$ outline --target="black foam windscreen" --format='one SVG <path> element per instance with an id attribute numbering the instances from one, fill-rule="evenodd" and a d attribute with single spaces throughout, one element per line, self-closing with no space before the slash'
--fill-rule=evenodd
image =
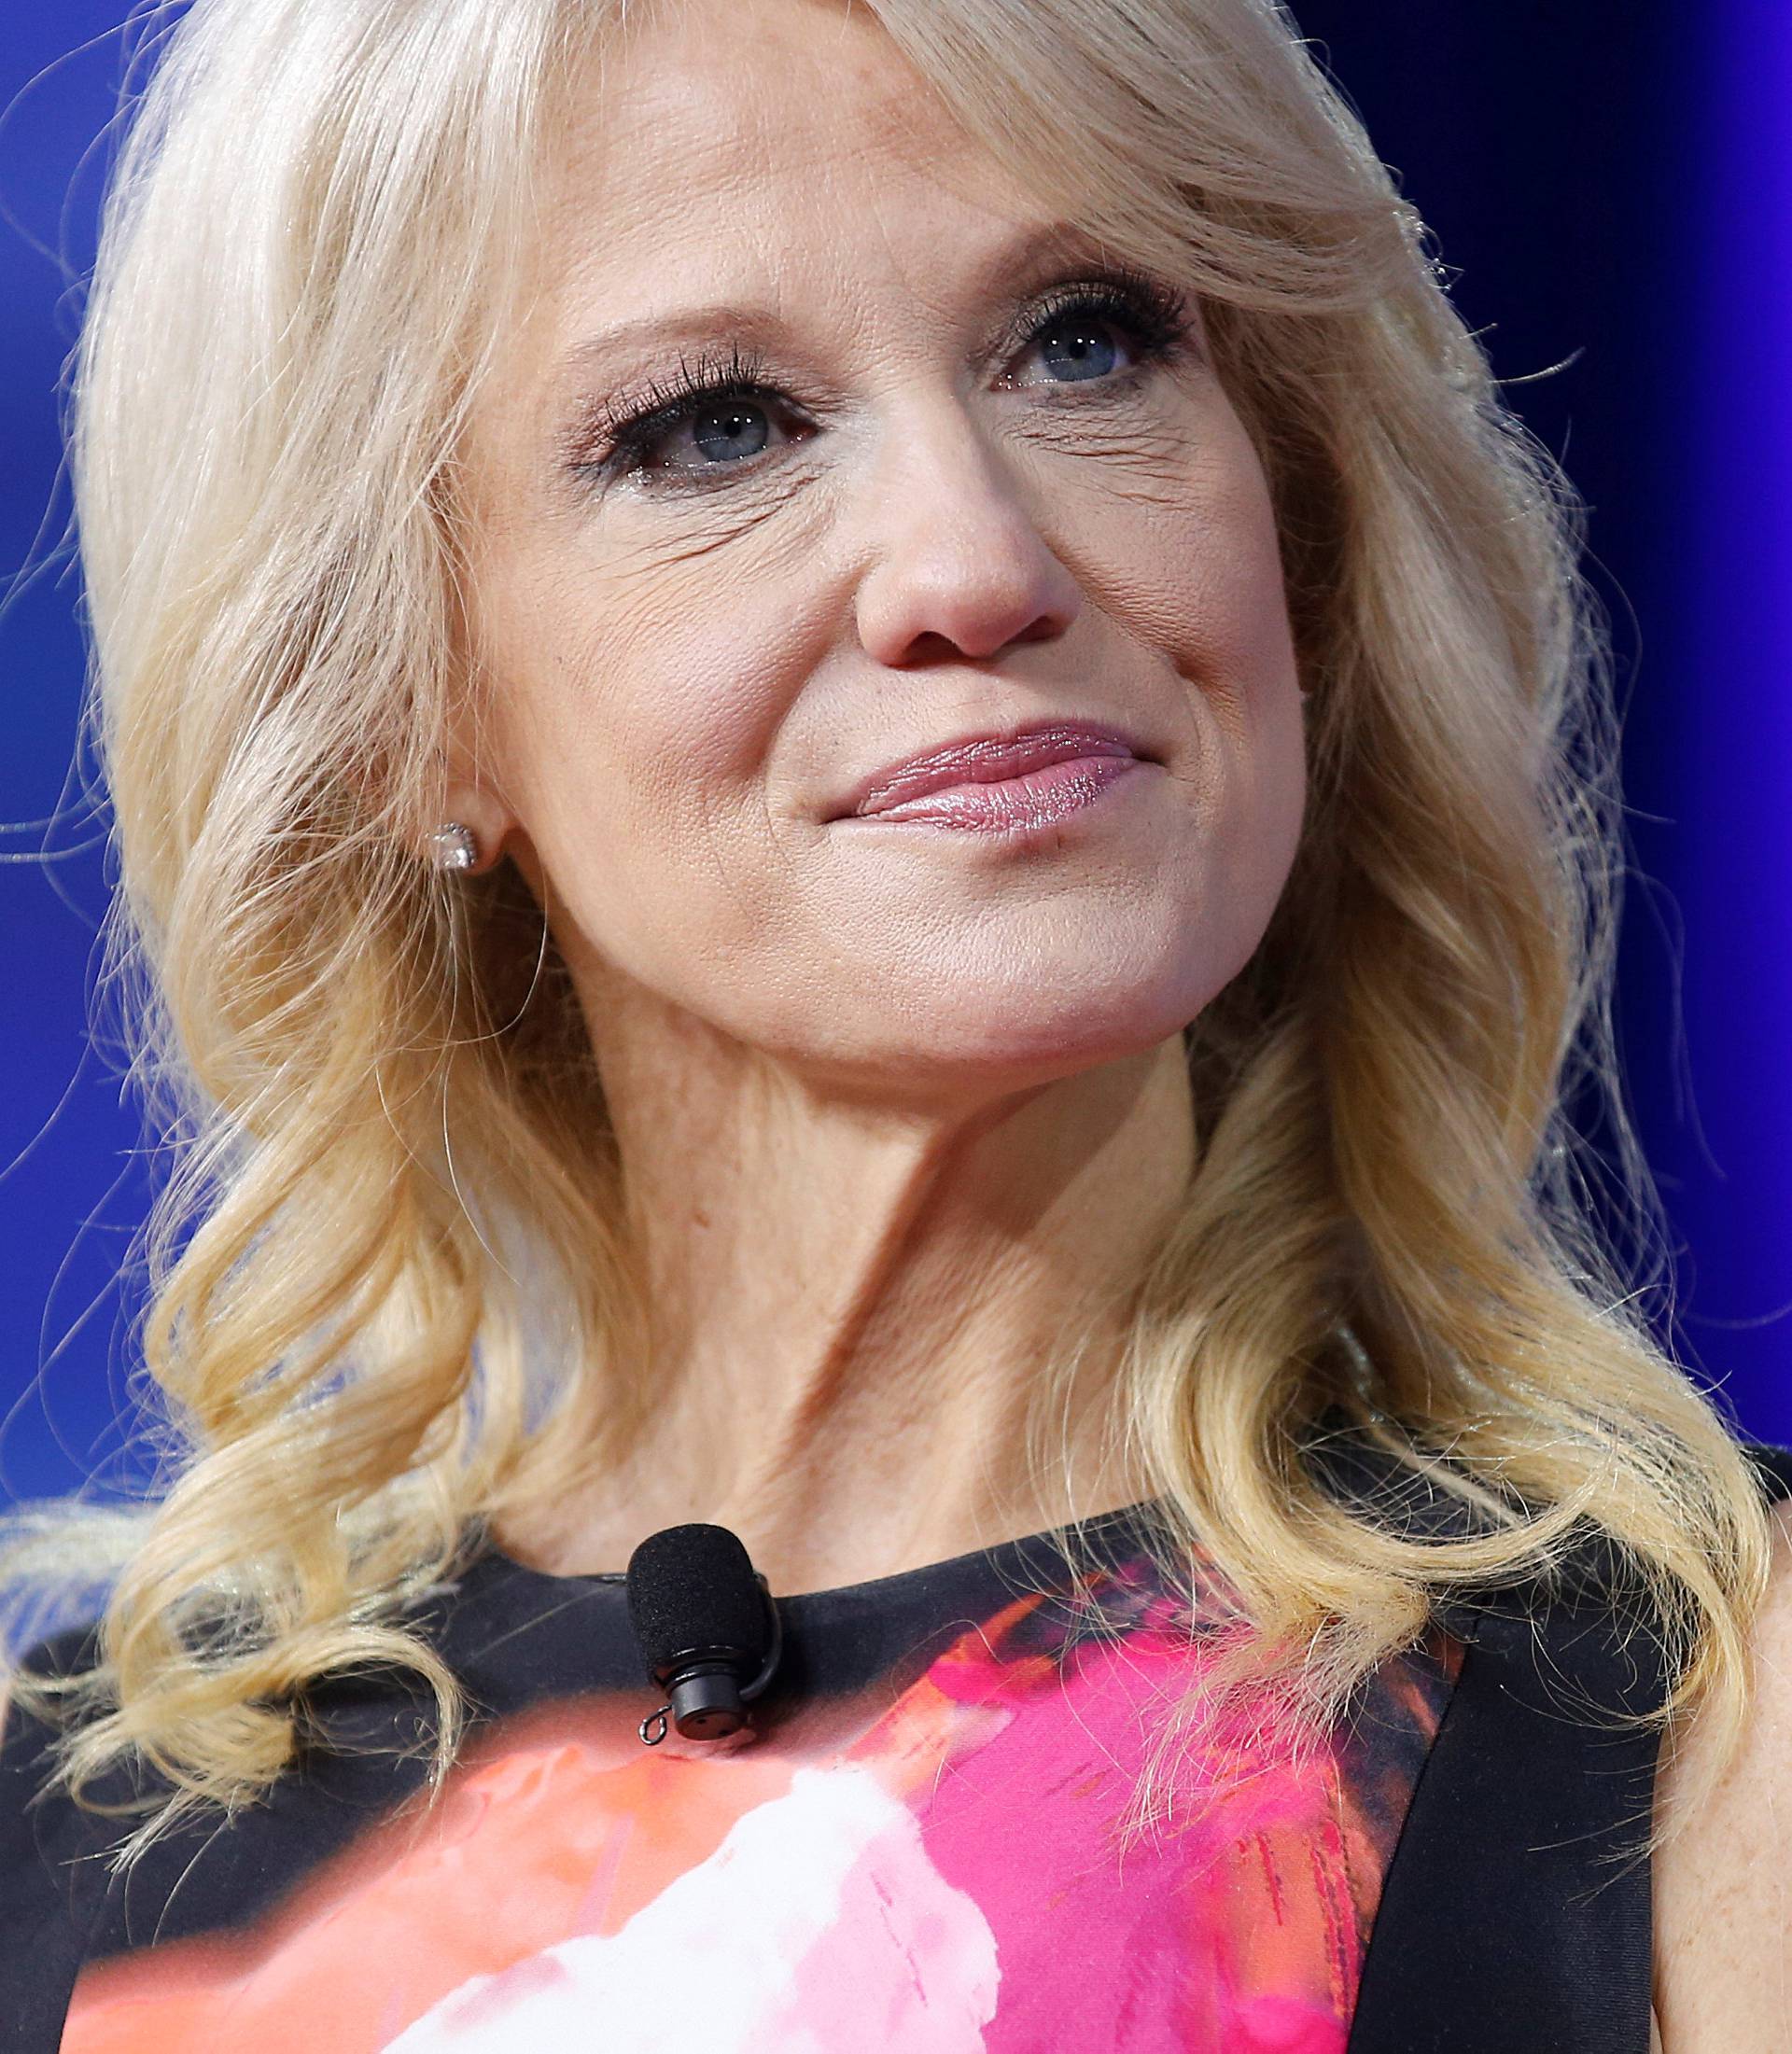
<path id="1" fill-rule="evenodd" d="M 764 1598 L 743 1544 L 729 1529 L 694 1522 L 666 1529 L 647 1537 L 632 1553 L 626 1573 L 627 1602 L 634 1631 L 651 1675 L 699 1649 L 729 1650 L 756 1667 L 764 1657 L 771 1639 Z"/>

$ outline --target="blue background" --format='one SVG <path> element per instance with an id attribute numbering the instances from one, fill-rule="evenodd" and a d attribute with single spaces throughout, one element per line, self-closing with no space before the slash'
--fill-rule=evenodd
<path id="1" fill-rule="evenodd" d="M 1792 788 L 1786 471 L 1792 446 L 1792 11 L 1782 1 L 1412 0 L 1398 7 L 1309 0 L 1296 9 L 1422 214 L 1515 405 L 1590 500 L 1592 574 L 1614 621 L 1631 848 L 1617 1018 L 1636 1125 L 1673 1219 L 1673 1292 L 1655 1306 L 1662 1334 L 1756 1435 L 1791 1443 L 1792 1092 L 1784 1055 L 1792 1021 L 1785 800 Z M 64 1489 L 119 1457 L 119 1409 L 135 1296 L 119 1269 L 146 1193 L 146 1164 L 109 1037 L 89 1040 L 94 941 L 107 887 L 94 816 L 70 775 L 82 663 L 73 571 L 46 550 L 63 527 L 56 394 L 77 306 L 57 251 L 81 270 L 90 256 L 100 166 L 91 147 L 112 112 L 121 0 L 14 1 L 0 73 L 0 582 L 30 561 L 41 566 L 0 615 L 0 1497 Z"/>

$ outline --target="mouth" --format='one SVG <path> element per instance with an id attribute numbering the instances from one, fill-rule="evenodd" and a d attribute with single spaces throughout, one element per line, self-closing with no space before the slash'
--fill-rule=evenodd
<path id="1" fill-rule="evenodd" d="M 998 828 L 1043 824 L 1091 802 L 1142 763 L 1156 762 L 1132 735 L 1110 724 L 1055 720 L 1004 734 L 984 734 L 960 738 L 892 763 L 870 775 L 833 819 L 921 820 L 943 826 Z"/>

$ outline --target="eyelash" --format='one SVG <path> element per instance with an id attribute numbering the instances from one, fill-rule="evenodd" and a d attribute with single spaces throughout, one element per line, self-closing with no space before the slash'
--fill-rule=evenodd
<path id="1" fill-rule="evenodd" d="M 735 348 L 728 359 L 700 358 L 693 367 L 681 362 L 678 375 L 665 385 L 653 384 L 623 409 L 601 411 L 595 423 L 602 440 L 596 454 L 581 455 L 569 467 L 581 477 L 618 478 L 638 474 L 675 482 L 652 489 L 705 491 L 731 477 L 761 468 L 757 458 L 708 467 L 672 466 L 650 473 L 644 458 L 654 442 L 703 409 L 728 401 L 785 402 L 785 394 L 766 383 L 763 360 Z M 1092 313 L 1131 333 L 1137 362 L 1131 370 L 1092 382 L 1104 391 L 1126 385 L 1173 353 L 1188 332 L 1190 317 L 1187 295 L 1130 266 L 1113 266 L 1054 289 L 1019 338 L 1024 344 L 1070 313 Z"/>

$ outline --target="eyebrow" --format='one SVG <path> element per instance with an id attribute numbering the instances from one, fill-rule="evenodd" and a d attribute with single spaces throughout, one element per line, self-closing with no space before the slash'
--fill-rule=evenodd
<path id="1" fill-rule="evenodd" d="M 631 318 L 581 338 L 566 352 L 558 368 L 561 374 L 588 371 L 611 357 L 638 356 L 656 347 L 725 334 L 750 341 L 770 337 L 783 326 L 781 317 L 763 305 L 731 300 L 704 303 Z M 1029 224 L 987 254 L 974 275 L 984 290 L 1013 274 L 1021 274 L 1049 258 L 1099 260 L 1106 245 L 1098 234 L 1071 220 Z"/>

